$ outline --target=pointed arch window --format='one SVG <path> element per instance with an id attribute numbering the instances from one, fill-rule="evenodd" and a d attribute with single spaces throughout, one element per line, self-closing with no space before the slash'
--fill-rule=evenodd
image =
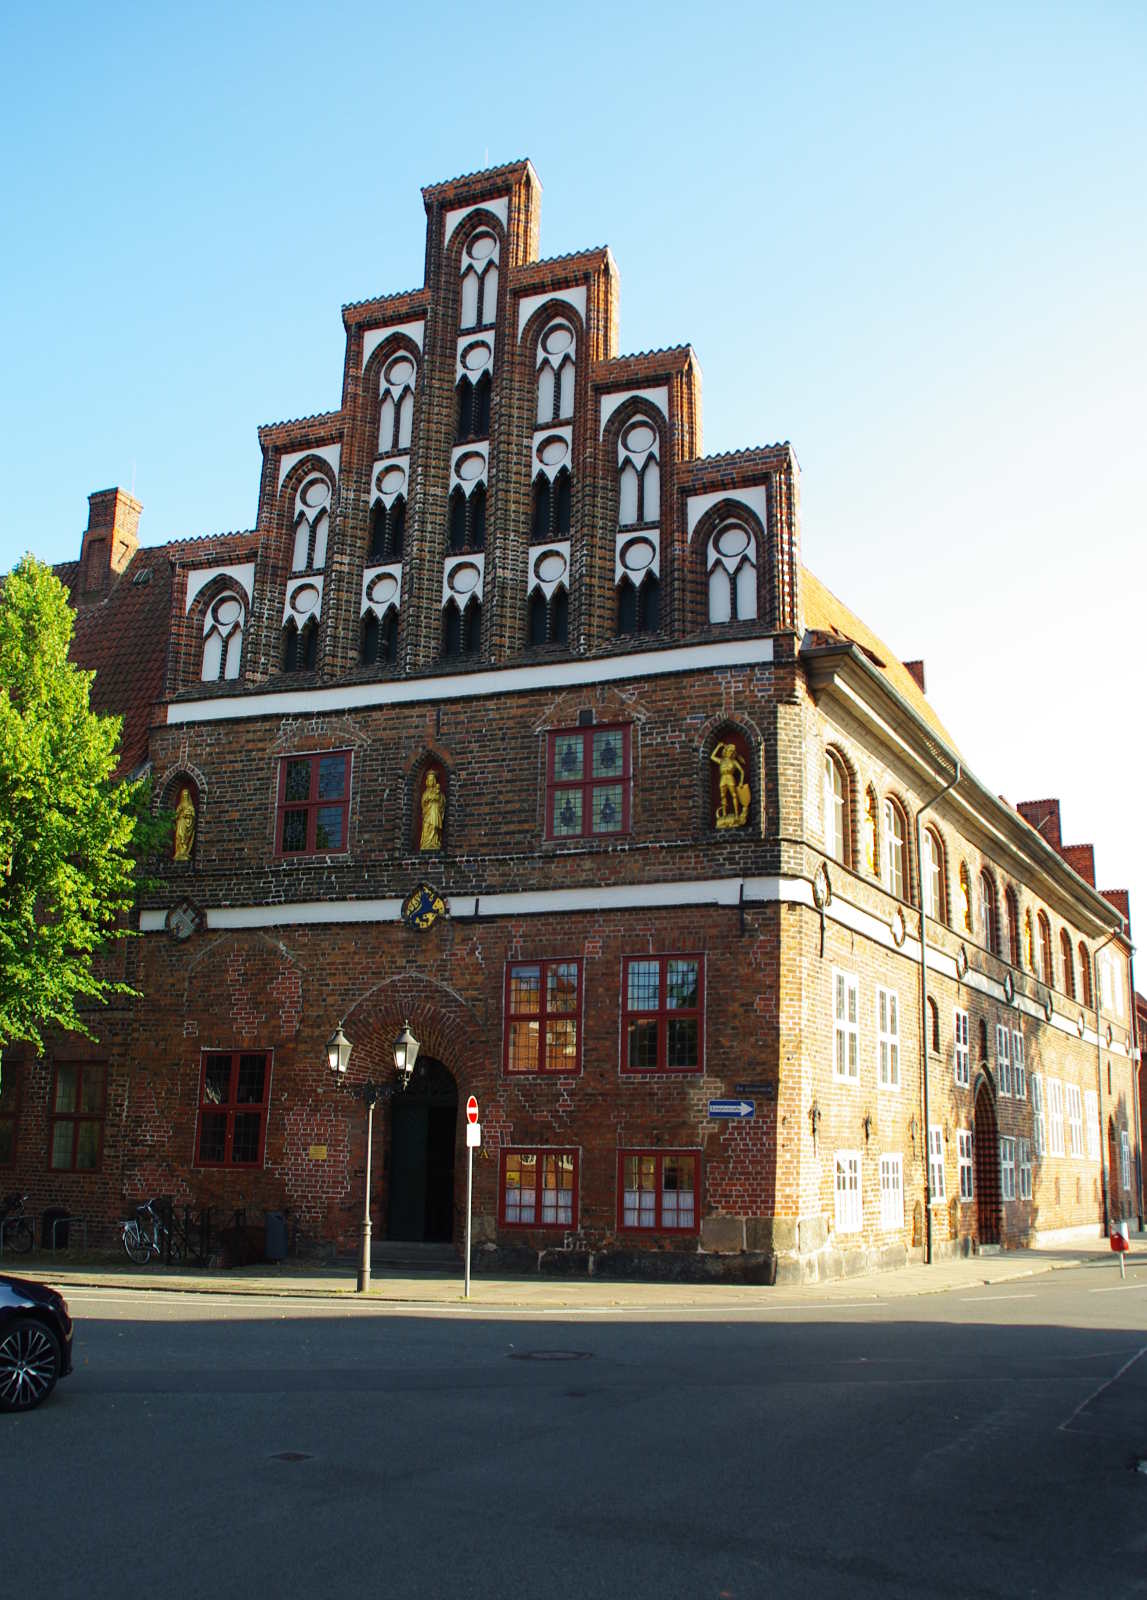
<path id="1" fill-rule="evenodd" d="M 742 524 L 734 521 L 723 524 L 709 539 L 707 548 L 708 604 L 709 621 L 714 624 L 757 618 L 757 543 L 753 534 Z"/>
<path id="2" fill-rule="evenodd" d="M 476 598 L 471 598 L 462 610 L 452 597 L 443 608 L 442 654 L 444 658 L 453 658 L 477 654 L 480 648 L 481 618 L 481 602 Z"/>
<path id="3" fill-rule="evenodd" d="M 647 574 L 637 585 L 629 576 L 623 577 L 618 588 L 618 610 L 617 631 L 619 635 L 643 634 L 656 632 L 660 625 L 660 580 L 655 574 Z"/>
<path id="4" fill-rule="evenodd" d="M 1013 967 L 1019 967 L 1021 963 L 1021 934 L 1018 898 L 1014 889 L 1009 885 L 1005 892 L 1005 909 L 1007 942 L 1006 951 L 1008 960 Z"/>
<path id="5" fill-rule="evenodd" d="M 944 855 L 942 841 L 932 828 L 926 828 L 922 835 L 923 857 L 921 871 L 925 913 L 936 921 L 947 922 L 944 888 Z"/>
<path id="6" fill-rule="evenodd" d="M 548 644 L 565 644 L 568 640 L 568 594 L 564 585 L 558 585 L 548 598 L 541 588 L 535 588 L 529 597 L 527 623 L 527 643 L 532 646 Z"/>
<path id="7" fill-rule="evenodd" d="M 315 669 L 317 658 L 318 626 L 314 619 L 307 620 L 300 630 L 293 617 L 289 618 L 283 629 L 282 642 L 282 668 L 283 672 L 310 671 Z"/>
<path id="8" fill-rule="evenodd" d="M 990 874 L 984 869 L 980 874 L 978 882 L 979 902 L 979 919 L 983 945 L 994 954 L 999 952 L 999 942 L 998 916 L 995 886 Z"/>
<path id="9" fill-rule="evenodd" d="M 659 461 L 660 439 L 658 426 L 651 417 L 640 414 L 623 427 L 619 441 L 619 504 L 618 521 L 620 527 L 657 525 L 660 514 L 660 468 Z"/>
<path id="10" fill-rule="evenodd" d="M 371 610 L 363 617 L 360 648 L 360 659 L 363 664 L 393 663 L 396 658 L 397 634 L 397 612 L 392 606 L 380 620 Z"/>
<path id="11" fill-rule="evenodd" d="M 325 567 L 326 562 L 332 500 L 332 485 L 326 477 L 320 474 L 313 474 L 302 483 L 296 496 L 293 529 L 292 572 L 319 571 Z"/>
<path id="12" fill-rule="evenodd" d="M 376 501 L 371 514 L 371 537 L 368 557 L 371 562 L 396 561 L 402 558 L 405 526 L 406 502 L 403 496 L 397 495 L 388 508 L 382 500 Z"/>
<path id="13" fill-rule="evenodd" d="M 1070 999 L 1074 1000 L 1076 996 L 1073 953 L 1071 937 L 1066 929 L 1062 929 L 1060 938 L 1061 954 L 1061 962 L 1064 980 L 1063 989 Z"/>
<path id="14" fill-rule="evenodd" d="M 907 871 L 906 829 L 904 815 L 898 803 L 887 797 L 884 802 L 884 882 L 886 890 L 903 901 L 908 878 Z"/>
<path id="15" fill-rule="evenodd" d="M 243 639 L 246 623 L 246 607 L 238 593 L 228 590 L 218 596 L 207 609 L 204 621 L 204 636 L 201 667 L 201 681 L 208 682 L 237 679 L 240 674 Z"/>
<path id="16" fill-rule="evenodd" d="M 413 356 L 403 349 L 383 363 L 380 375 L 380 400 L 378 454 L 384 455 L 409 451 L 411 443 L 414 393 L 417 376 L 417 365 Z"/>
<path id="17" fill-rule="evenodd" d="M 465 550 L 480 550 L 484 548 L 486 529 L 486 490 L 484 484 L 479 483 L 468 494 L 458 485 L 452 492 L 449 505 L 448 538 L 449 549 L 453 552 Z"/>
<path id="18" fill-rule="evenodd" d="M 1086 943 L 1081 940 L 1078 947 L 1080 978 L 1081 999 L 1084 1006 L 1090 1009 L 1094 1006 L 1092 977 L 1090 956 Z"/>
<path id="19" fill-rule="evenodd" d="M 539 542 L 568 537 L 571 520 L 571 478 L 568 469 L 562 468 L 552 482 L 544 472 L 538 474 L 533 485 L 533 506 L 531 522 L 531 542 Z"/>
<path id="20" fill-rule="evenodd" d="M 838 756 L 832 750 L 825 750 L 823 778 L 824 840 L 826 855 L 848 866 L 848 811 L 849 789 L 846 771 Z"/>
<path id="21" fill-rule="evenodd" d="M 490 430 L 491 400 L 492 384 L 489 372 L 484 372 L 475 382 L 468 377 L 461 378 L 457 387 L 457 410 L 456 443 L 488 438 Z"/>
<path id="22" fill-rule="evenodd" d="M 536 420 L 538 427 L 572 419 L 574 406 L 576 339 L 572 325 L 562 320 L 556 320 L 548 325 L 539 339 L 537 358 L 537 399 Z"/>
<path id="23" fill-rule="evenodd" d="M 482 228 L 473 234 L 464 247 L 461 264 L 461 287 L 460 328 L 464 330 L 492 326 L 495 320 L 499 275 L 500 248 L 498 239 L 490 230 Z"/>
<path id="24" fill-rule="evenodd" d="M 1049 988 L 1054 987 L 1054 969 L 1050 922 L 1045 912 L 1040 911 L 1036 920 L 1036 967 L 1043 981 Z"/>

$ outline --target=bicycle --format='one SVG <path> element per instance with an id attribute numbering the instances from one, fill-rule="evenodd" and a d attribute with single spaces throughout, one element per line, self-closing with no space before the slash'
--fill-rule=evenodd
<path id="1" fill-rule="evenodd" d="M 25 1212 L 25 1204 L 30 1197 L 13 1193 L 6 1197 L 0 1210 L 0 1246 L 19 1253 L 26 1253 L 32 1249 L 34 1242 L 34 1229 L 32 1220 Z"/>
<path id="2" fill-rule="evenodd" d="M 134 1264 L 145 1265 L 154 1257 L 165 1257 L 173 1262 L 182 1260 L 182 1244 L 172 1232 L 160 1211 L 156 1209 L 157 1201 L 153 1200 L 136 1207 L 134 1217 L 121 1221 L 122 1240 L 126 1254 Z"/>

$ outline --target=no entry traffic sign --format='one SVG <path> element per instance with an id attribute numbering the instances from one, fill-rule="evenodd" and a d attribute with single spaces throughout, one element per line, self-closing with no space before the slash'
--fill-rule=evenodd
<path id="1" fill-rule="evenodd" d="M 467 1119 L 470 1124 L 474 1124 L 478 1123 L 479 1111 L 478 1103 L 475 1096 L 471 1095 L 468 1099 L 466 1105 L 466 1113 Z"/>

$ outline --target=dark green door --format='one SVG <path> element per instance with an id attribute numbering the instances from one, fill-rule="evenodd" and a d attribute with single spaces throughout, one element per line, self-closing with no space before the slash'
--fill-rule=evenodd
<path id="1" fill-rule="evenodd" d="M 443 1064 L 431 1058 L 419 1061 L 409 1088 L 391 1099 L 391 1142 L 389 1172 L 388 1239 L 407 1242 L 449 1242 L 453 1237 L 454 1187 L 454 1157 L 457 1128 L 457 1088 Z"/>

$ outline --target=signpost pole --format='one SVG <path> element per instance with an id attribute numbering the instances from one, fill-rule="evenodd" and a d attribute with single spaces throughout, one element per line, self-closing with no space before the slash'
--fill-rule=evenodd
<path id="1" fill-rule="evenodd" d="M 468 1300 L 470 1296 L 471 1252 L 471 1218 L 472 1198 L 473 1144 L 468 1143 L 467 1154 L 467 1186 L 465 1240 L 465 1259 L 464 1298 Z"/>

